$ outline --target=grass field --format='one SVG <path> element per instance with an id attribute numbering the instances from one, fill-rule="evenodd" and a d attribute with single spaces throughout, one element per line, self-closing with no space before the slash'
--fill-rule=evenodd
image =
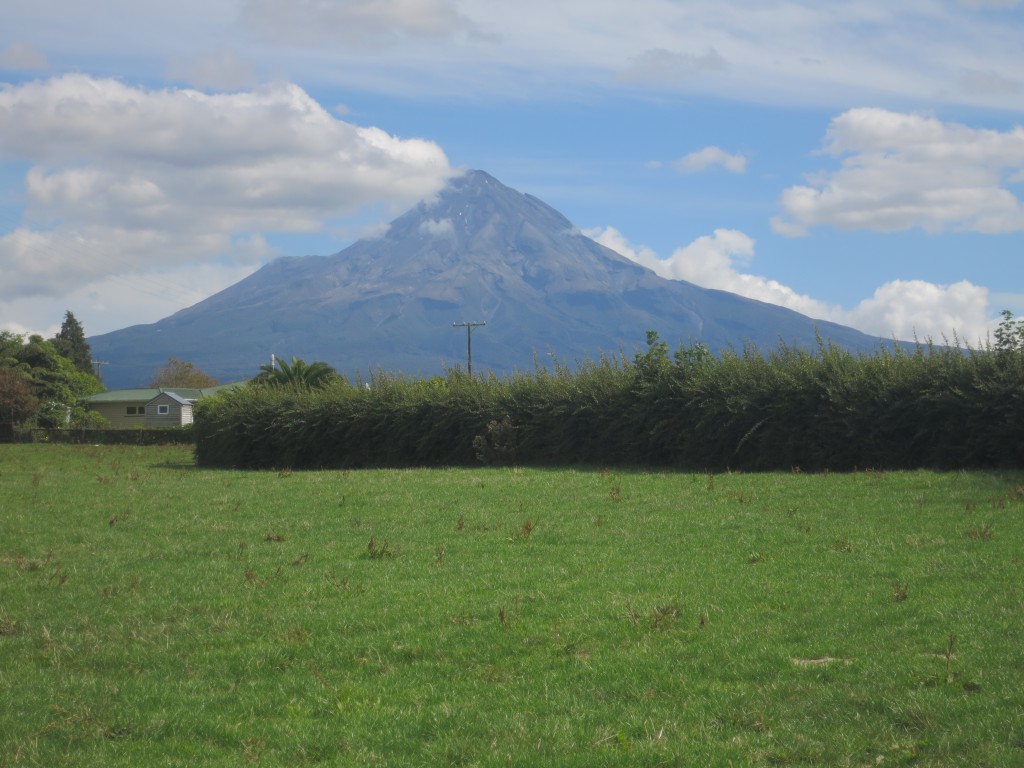
<path id="1" fill-rule="evenodd" d="M 747 766 L 1024 766 L 1024 473 L 689 474 L 519 469 L 264 473 L 196 470 L 188 449 L 76 446 L 0 445 L 0 766 L 386 765 L 391 766 Z"/>

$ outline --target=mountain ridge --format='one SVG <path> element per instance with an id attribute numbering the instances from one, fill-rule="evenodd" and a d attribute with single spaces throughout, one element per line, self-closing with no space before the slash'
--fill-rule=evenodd
<path id="1" fill-rule="evenodd" d="M 452 331 L 452 322 L 487 322 L 474 336 L 474 368 L 500 373 L 531 369 L 550 355 L 567 364 L 642 348 L 649 329 L 674 345 L 702 342 L 714 351 L 751 344 L 772 349 L 779 343 L 813 347 L 819 337 L 845 347 L 869 350 L 886 341 L 855 330 L 740 296 L 665 278 L 585 236 L 565 216 L 536 197 L 513 190 L 483 171 L 470 171 L 454 180 L 432 200 L 424 201 L 394 220 L 381 236 L 362 239 L 331 256 L 282 256 L 235 284 L 156 323 L 123 329 L 89 339 L 95 354 L 111 362 L 103 372 L 109 387 L 138 385 L 170 356 L 188 360 L 224 382 L 250 377 L 273 355 L 326 361 L 348 376 L 365 376 L 377 369 L 411 375 L 434 375 L 465 362 L 465 336 Z"/>

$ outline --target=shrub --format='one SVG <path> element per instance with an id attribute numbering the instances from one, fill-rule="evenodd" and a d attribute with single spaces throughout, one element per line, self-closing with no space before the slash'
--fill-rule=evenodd
<path id="1" fill-rule="evenodd" d="M 1020 466 L 1024 461 L 1024 350 L 1015 340 L 1015 324 L 998 345 L 977 350 L 918 344 L 908 351 L 897 344 L 881 347 L 872 354 L 854 353 L 823 342 L 813 351 L 781 346 L 765 355 L 752 347 L 713 356 L 698 344 L 672 354 L 654 332 L 648 335 L 648 350 L 632 359 L 610 358 L 584 362 L 573 372 L 561 366 L 503 377 L 473 377 L 459 370 L 425 380 L 379 373 L 360 387 L 343 380 L 320 389 L 247 387 L 197 403 L 195 431 L 198 463 L 207 466 L 260 467 L 359 467 L 494 464 L 655 466 L 699 470 L 734 468 L 746 470 Z"/>

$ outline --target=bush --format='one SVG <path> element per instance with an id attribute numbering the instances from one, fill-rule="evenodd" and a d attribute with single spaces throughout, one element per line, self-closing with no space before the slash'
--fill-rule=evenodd
<path id="1" fill-rule="evenodd" d="M 653 332 L 646 351 L 636 357 L 583 362 L 573 373 L 560 366 L 504 377 L 473 378 L 460 371 L 429 379 L 412 379 L 380 373 L 360 387 L 343 381 L 319 390 L 242 388 L 196 404 L 196 458 L 204 467 L 339 467 L 438 466 L 486 464 L 654 466 L 692 470 L 741 470 L 1021 466 L 1024 462 L 1024 349 L 1004 346 L 975 350 L 919 344 L 909 351 L 893 344 L 871 354 L 856 354 L 821 342 L 814 352 L 781 346 L 766 355 L 751 347 L 712 357 L 703 346 L 681 348 L 673 356 Z"/>

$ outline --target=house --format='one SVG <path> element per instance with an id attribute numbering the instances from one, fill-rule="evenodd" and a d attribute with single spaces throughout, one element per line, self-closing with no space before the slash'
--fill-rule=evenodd
<path id="1" fill-rule="evenodd" d="M 158 388 L 115 390 L 100 393 L 86 398 L 87 406 L 106 418 L 112 428 L 170 427 L 183 426 L 193 423 L 193 408 L 196 401 L 242 384 L 236 383 L 207 388 L 164 387 Z"/>
<path id="2" fill-rule="evenodd" d="M 161 427 L 168 427 L 185 426 L 193 423 L 193 408 L 195 401 L 186 399 L 173 392 L 162 392 L 144 405 L 144 418 L 146 426 Z"/>

